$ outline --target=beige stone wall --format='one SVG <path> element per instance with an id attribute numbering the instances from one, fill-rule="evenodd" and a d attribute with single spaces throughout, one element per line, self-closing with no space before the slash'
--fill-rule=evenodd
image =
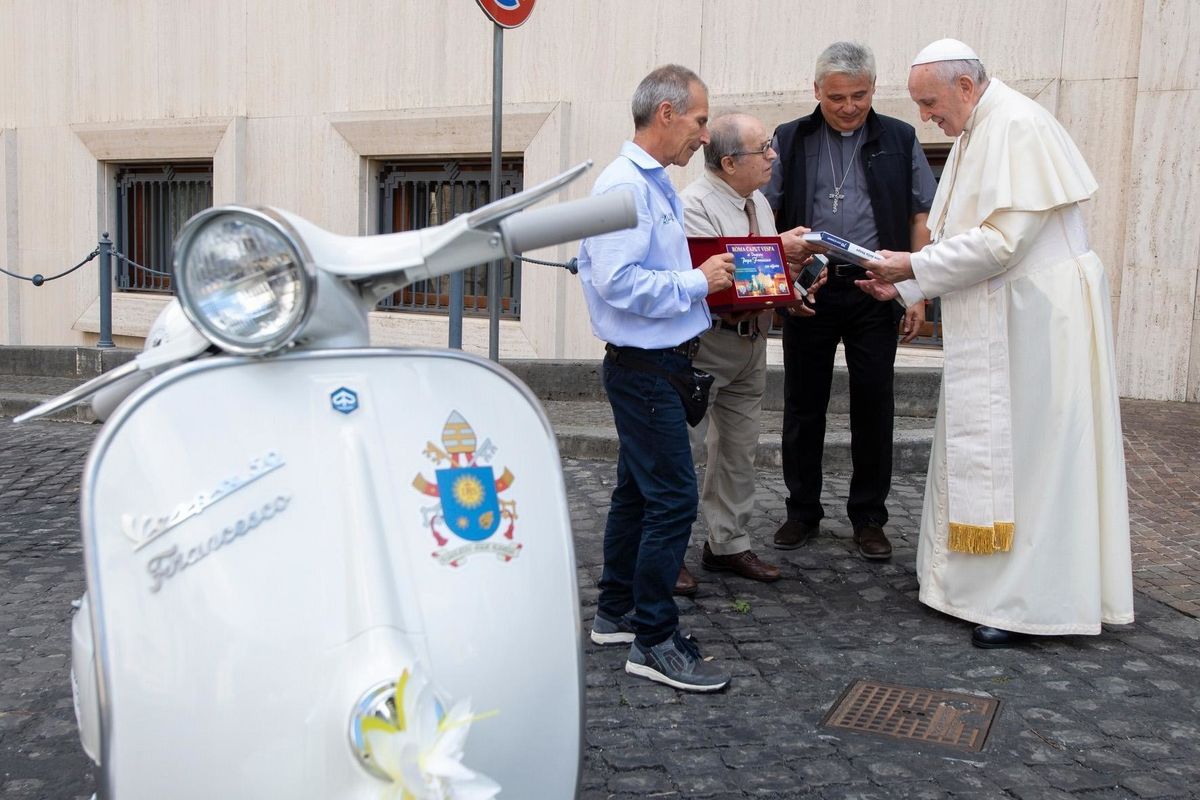
<path id="1" fill-rule="evenodd" d="M 1193 0 L 1158 0 L 1144 4 L 1127 201 L 1125 209 L 1127 230 L 1118 335 L 1118 368 L 1123 393 L 1147 398 L 1200 400 L 1200 310 L 1197 300 L 1197 278 L 1200 267 L 1200 196 L 1197 191 L 1200 138 L 1195 132 L 1200 115 L 1200 51 L 1194 43 L 1200 34 L 1200 5 Z"/>
<path id="2" fill-rule="evenodd" d="M 491 29 L 472 0 L 204 0 L 104 0 L 88 3 L 0 1 L 0 258 L 24 273 L 53 273 L 83 257 L 114 218 L 109 205 L 110 160 L 173 158 L 213 158 L 215 202 L 279 204 L 339 233 L 369 233 L 373 228 L 374 161 L 393 156 L 485 154 L 490 149 Z M 974 45 L 993 74 L 1037 99 L 1062 118 L 1092 165 L 1102 189 L 1086 209 L 1095 248 L 1109 267 L 1122 393 L 1134 396 L 1200 400 L 1200 310 L 1196 298 L 1200 221 L 1193 187 L 1200 137 L 1183 134 L 1200 123 L 1200 50 L 1190 45 L 1200 30 L 1200 5 L 1193 0 L 904 0 L 842 3 L 836 13 L 807 0 L 540 0 L 529 23 L 505 35 L 505 151 L 525 155 L 526 183 L 535 183 L 586 157 L 605 165 L 630 133 L 628 97 L 639 79 L 655 65 L 673 60 L 696 68 L 710 85 L 713 109 L 740 107 L 774 125 L 812 109 L 811 65 L 828 42 L 855 35 L 873 46 L 880 67 L 876 108 L 916 124 L 922 141 L 946 141 L 934 126 L 920 124 L 905 88 L 910 56 L 933 37 L 956 36 Z M 502 329 L 501 354 L 549 357 L 598 357 L 577 280 L 562 271 L 527 266 L 523 276 L 523 319 Z M 89 268 L 40 289 L 6 280 L 0 286 L 0 343 L 80 343 L 94 341 L 98 315 L 95 271 Z M 376 314 L 372 333 L 378 343 L 444 343 L 445 321 L 417 315 Z M 137 341 L 162 300 L 118 295 L 113 319 L 122 341 Z M 486 352 L 486 321 L 466 320 L 466 347 Z M 686 170 L 672 170 L 680 186 L 699 172 L 699 158 Z M 583 196 L 596 171 L 564 194 Z M 537 255 L 570 257 L 573 245 Z"/>
<path id="3" fill-rule="evenodd" d="M 18 214 L 16 172 L 15 131 L 4 129 L 0 131 L 0 257 L 4 266 L 12 271 L 18 263 L 18 241 L 17 232 Z M 0 274 L 0 319 L 4 323 L 0 328 L 0 342 L 11 342 L 20 339 L 21 297 L 21 282 Z"/>

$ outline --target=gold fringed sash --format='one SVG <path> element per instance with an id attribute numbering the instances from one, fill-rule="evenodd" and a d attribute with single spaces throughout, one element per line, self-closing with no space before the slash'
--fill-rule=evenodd
<path id="1" fill-rule="evenodd" d="M 948 548 L 952 551 L 974 554 L 985 555 L 1001 552 L 1009 552 L 1012 546 L 1015 526 L 1013 522 L 996 522 L 991 526 L 950 522 L 949 528 Z"/>

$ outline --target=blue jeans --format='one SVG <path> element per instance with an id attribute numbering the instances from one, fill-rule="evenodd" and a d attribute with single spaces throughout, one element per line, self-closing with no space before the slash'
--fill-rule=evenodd
<path id="1" fill-rule="evenodd" d="M 633 610 L 632 622 L 638 643 L 647 648 L 668 639 L 678 627 L 678 610 L 672 595 L 697 512 L 698 494 L 684 409 L 679 396 L 664 377 L 632 369 L 610 354 L 604 360 L 603 379 L 614 417 L 619 443 L 617 482 L 612 494 L 604 538 L 604 563 L 597 611 L 613 621 Z M 688 359 L 677 353 L 660 350 L 638 350 L 636 356 L 670 372 L 688 370 Z"/>

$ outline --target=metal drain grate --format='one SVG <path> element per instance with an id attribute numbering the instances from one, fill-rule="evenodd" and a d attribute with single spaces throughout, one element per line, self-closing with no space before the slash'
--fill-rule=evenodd
<path id="1" fill-rule="evenodd" d="M 999 700 L 978 696 L 881 683 L 859 679 L 850 685 L 821 722 L 825 726 L 893 738 L 935 744 L 975 752 L 982 750 L 999 707 Z"/>

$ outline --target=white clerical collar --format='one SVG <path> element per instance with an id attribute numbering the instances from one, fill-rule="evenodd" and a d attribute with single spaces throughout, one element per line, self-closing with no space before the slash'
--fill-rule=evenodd
<path id="1" fill-rule="evenodd" d="M 859 127 L 849 131 L 845 131 L 835 128 L 826 121 L 825 124 L 827 129 L 839 135 L 844 138 L 848 138 L 854 136 L 866 125 L 866 121 L 861 125 Z"/>

